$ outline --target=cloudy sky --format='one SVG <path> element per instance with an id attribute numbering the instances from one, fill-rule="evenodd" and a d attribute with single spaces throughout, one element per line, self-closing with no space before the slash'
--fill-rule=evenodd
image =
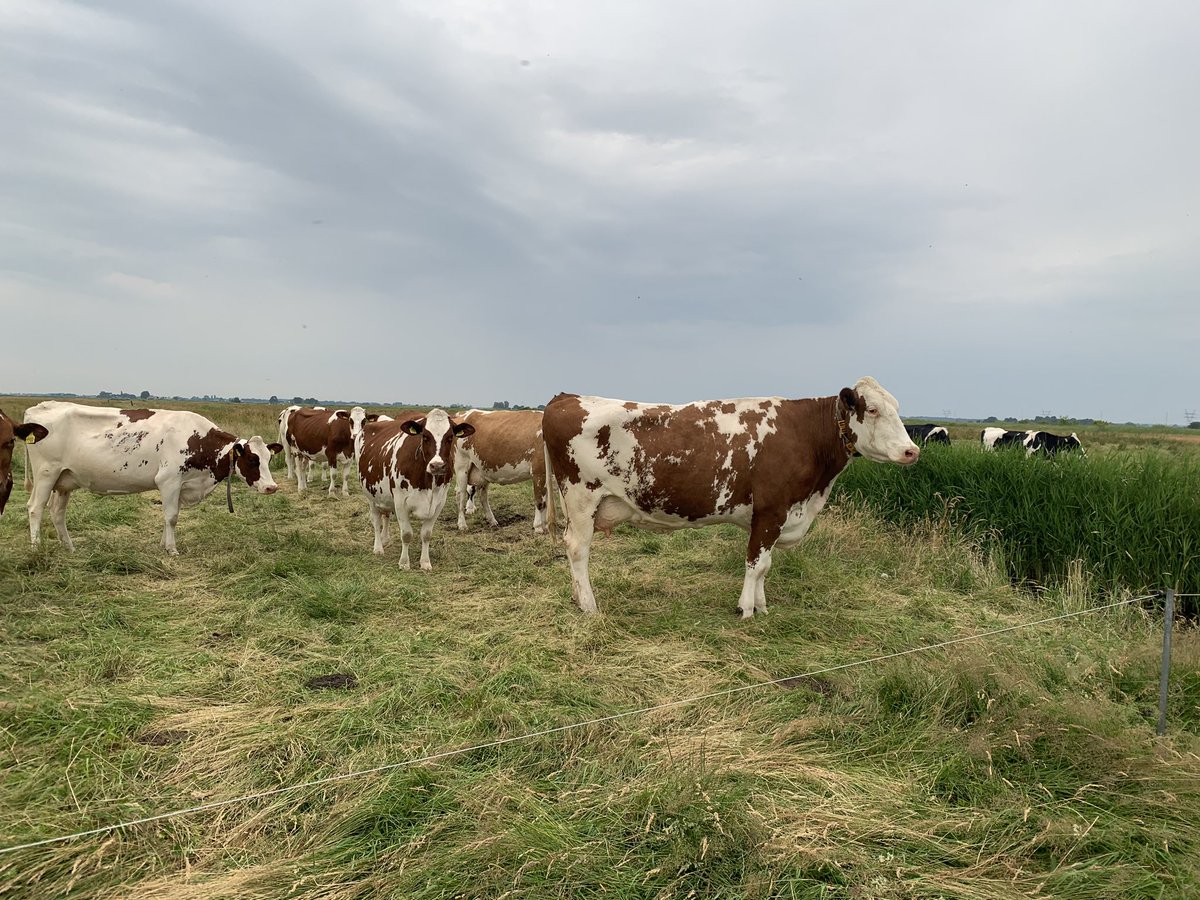
<path id="1" fill-rule="evenodd" d="M 1065 415 L 1177 423 L 1200 404 L 1200 4 L 1143 2 L 865 3 L 517 0 L 409 4 L 395 0 L 151 0 L 82 4 L 37 0 L 0 0 L 0 308 L 5 336 L 0 391 L 122 391 L 478 403 L 542 403 L 560 389 L 640 400 L 829 394 L 869 373 L 896 394 L 907 416 Z"/>

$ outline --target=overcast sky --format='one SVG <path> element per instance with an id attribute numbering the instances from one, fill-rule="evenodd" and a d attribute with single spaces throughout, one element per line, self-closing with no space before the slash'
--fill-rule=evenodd
<path id="1" fill-rule="evenodd" d="M 470 403 L 542 403 L 559 390 L 671 402 L 746 395 L 825 396 L 869 373 L 897 396 L 906 417 L 1050 414 L 1178 423 L 1200 400 L 1200 4 L 1139 2 L 865 3 L 507 0 L 503 3 L 292 0 L 72 3 L 0 0 L 0 302 L 4 339 L 0 391 L 114 391 Z"/>

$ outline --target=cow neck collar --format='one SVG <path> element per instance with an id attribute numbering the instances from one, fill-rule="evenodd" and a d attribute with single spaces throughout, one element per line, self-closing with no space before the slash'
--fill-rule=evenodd
<path id="1" fill-rule="evenodd" d="M 841 443 L 849 459 L 854 457 L 857 452 L 854 435 L 849 426 L 849 417 L 842 417 L 842 403 L 839 397 L 835 397 L 833 406 L 835 422 L 837 426 Z"/>

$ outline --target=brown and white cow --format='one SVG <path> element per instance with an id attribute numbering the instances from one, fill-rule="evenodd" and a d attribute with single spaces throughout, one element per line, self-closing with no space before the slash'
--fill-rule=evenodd
<path id="1" fill-rule="evenodd" d="M 259 435 L 245 440 L 224 431 L 203 416 L 189 411 L 95 407 L 49 400 L 27 410 L 26 419 L 44 426 L 50 434 L 39 443 L 27 446 L 26 486 L 30 493 L 28 504 L 31 542 L 39 543 L 42 517 L 48 503 L 58 537 L 68 550 L 75 549 L 66 527 L 66 510 L 71 492 L 80 488 L 102 495 L 139 493 L 157 489 L 161 495 L 165 523 L 162 542 L 169 554 L 176 554 L 175 528 L 181 506 L 192 506 L 207 497 L 234 469 L 258 493 L 271 494 L 278 490 L 269 470 L 270 454 L 283 450 L 279 444 L 265 444 Z"/>
<path id="2" fill-rule="evenodd" d="M 307 487 L 311 463 L 324 461 L 329 467 L 329 496 L 334 496 L 339 465 L 342 473 L 342 496 L 349 496 L 348 481 L 350 464 L 354 456 L 354 445 L 349 411 L 340 409 L 331 412 L 322 407 L 288 409 L 284 426 L 284 439 L 285 453 L 290 454 L 293 460 L 298 493 L 303 493 Z"/>
<path id="3" fill-rule="evenodd" d="M 775 547 L 785 548 L 799 544 L 827 499 L 835 479 L 854 455 L 906 465 L 916 462 L 920 452 L 903 427 L 895 398 L 868 376 L 836 396 L 812 399 L 750 398 L 675 405 L 638 403 L 560 393 L 545 407 L 543 425 L 548 475 L 561 491 L 566 517 L 566 539 L 576 603 L 587 612 L 597 611 L 587 567 L 594 529 L 608 533 L 621 522 L 659 531 L 724 523 L 736 524 L 749 532 L 745 577 L 738 607 L 744 619 L 766 610 L 764 583 Z M 548 507 L 553 528 L 553 504 Z"/>
<path id="4" fill-rule="evenodd" d="M 412 536 L 411 518 L 417 518 L 421 528 L 421 546 L 420 567 L 428 572 L 432 568 L 429 556 L 429 542 L 434 525 L 446 502 L 456 451 L 456 439 L 472 434 L 475 428 L 467 423 L 454 423 L 443 409 L 435 408 L 423 416 L 402 421 L 365 422 L 356 433 L 356 455 L 360 482 L 367 496 L 375 537 L 373 553 L 383 553 L 386 522 L 393 511 L 400 522 L 402 547 L 399 567 L 410 569 L 409 546 Z"/>
<path id="5" fill-rule="evenodd" d="M 17 424 L 0 409 L 0 515 L 3 513 L 13 487 L 11 468 L 13 450 L 17 440 L 31 444 L 43 440 L 47 435 L 47 429 L 38 423 Z"/>
<path id="6" fill-rule="evenodd" d="M 458 505 L 458 527 L 460 531 L 467 531 L 467 514 L 473 512 L 473 503 L 468 501 L 468 487 L 475 489 L 475 500 L 481 506 L 489 524 L 495 527 L 498 523 L 488 500 L 488 484 L 508 485 L 533 480 L 534 506 L 533 530 L 537 533 L 546 533 L 546 514 L 545 465 L 542 444 L 542 412 L 537 410 L 468 410 L 458 420 L 472 424 L 475 430 L 473 434 L 461 440 L 455 463 L 456 498 Z"/>

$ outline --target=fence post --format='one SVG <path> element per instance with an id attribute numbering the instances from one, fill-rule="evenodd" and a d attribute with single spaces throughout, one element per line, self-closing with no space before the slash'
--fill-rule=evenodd
<path id="1" fill-rule="evenodd" d="M 1166 728 L 1166 722 L 1172 631 L 1174 612 L 1175 590 L 1170 588 L 1165 591 L 1164 625 L 1163 644 L 1160 680 L 1159 715 L 1156 730 L 1157 735 L 1164 736 Z"/>

